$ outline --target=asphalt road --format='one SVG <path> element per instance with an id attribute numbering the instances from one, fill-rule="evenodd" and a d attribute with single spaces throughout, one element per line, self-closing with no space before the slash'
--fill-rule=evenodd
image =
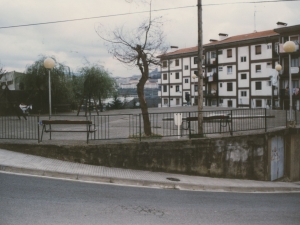
<path id="1" fill-rule="evenodd" d="M 116 224 L 199 224 L 203 225 L 208 224 L 214 225 L 219 224 L 275 224 L 300 225 L 300 193 L 296 194 L 252 194 L 197 192 L 127 187 L 112 185 L 105 185 L 27 176 L 0 173 L 0 225 L 37 225 L 61 224 L 65 225 Z"/>

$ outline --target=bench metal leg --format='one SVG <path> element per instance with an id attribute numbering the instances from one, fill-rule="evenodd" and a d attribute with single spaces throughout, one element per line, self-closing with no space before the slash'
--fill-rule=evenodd
<path id="1" fill-rule="evenodd" d="M 41 138 L 41 142 L 42 142 L 43 134 L 45 128 L 45 124 L 44 123 L 42 130 Z"/>

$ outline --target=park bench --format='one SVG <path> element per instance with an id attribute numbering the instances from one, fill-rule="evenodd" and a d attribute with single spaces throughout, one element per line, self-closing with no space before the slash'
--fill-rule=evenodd
<path id="1" fill-rule="evenodd" d="M 220 130 L 220 132 L 222 127 L 229 127 L 229 131 L 232 136 L 231 118 L 232 119 L 230 114 L 217 114 L 213 113 L 215 114 L 203 116 L 203 123 L 219 123 Z M 191 134 L 191 127 L 190 123 L 194 121 L 198 121 L 198 117 L 182 117 L 183 124 L 183 126 L 185 122 L 187 124 L 186 128 L 181 128 L 186 130 L 188 129 Z M 174 119 L 173 117 L 169 117 L 167 118 L 163 118 L 163 121 L 173 121 Z"/>
<path id="2" fill-rule="evenodd" d="M 42 131 L 41 140 L 42 141 L 43 136 L 43 132 L 49 132 L 50 134 L 50 141 L 51 139 L 51 133 L 54 132 L 86 132 L 87 134 L 87 144 L 88 142 L 90 133 L 94 133 L 96 131 L 95 126 L 90 120 L 82 120 L 78 121 L 74 120 L 42 120 L 43 127 Z M 52 125 L 86 125 L 86 129 L 77 130 L 73 130 L 69 129 L 68 130 L 58 129 L 52 129 Z M 47 125 L 49 126 L 47 130 Z M 92 127 L 92 126 L 94 126 L 93 130 Z"/>
<path id="3" fill-rule="evenodd" d="M 230 114 L 217 114 L 213 115 L 203 116 L 203 122 L 210 122 L 219 123 L 220 129 L 221 132 L 221 127 L 229 127 L 229 131 L 232 136 L 231 118 Z M 198 117 L 187 117 L 186 120 L 188 124 L 188 128 L 190 129 L 190 122 L 193 121 L 198 121 Z"/>

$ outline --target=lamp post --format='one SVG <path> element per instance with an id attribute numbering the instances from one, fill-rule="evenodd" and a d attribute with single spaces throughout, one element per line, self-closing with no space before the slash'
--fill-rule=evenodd
<path id="1" fill-rule="evenodd" d="M 49 83 L 48 81 L 49 85 L 49 119 L 51 119 L 52 110 L 51 107 L 51 86 L 50 71 L 55 65 L 55 61 L 51 58 L 46 58 L 44 61 L 44 66 L 47 70 L 48 68 L 48 77 Z"/>
<path id="2" fill-rule="evenodd" d="M 292 41 L 289 41 L 285 42 L 283 46 L 283 50 L 287 53 L 288 53 L 289 57 L 289 87 L 290 93 L 289 91 L 290 95 L 290 114 L 289 112 L 290 117 L 290 121 L 292 121 L 292 87 L 291 70 L 291 53 L 295 51 L 296 50 L 296 46 L 294 42 Z"/>
<path id="3" fill-rule="evenodd" d="M 195 104 L 195 78 L 198 77 L 194 74 L 193 73 L 192 77 L 194 85 L 194 101 L 192 105 Z"/>
<path id="4" fill-rule="evenodd" d="M 282 67 L 280 64 L 278 64 L 275 66 L 275 70 L 278 71 L 278 76 L 277 89 L 277 93 L 278 105 L 280 109 L 280 92 L 279 94 L 280 90 L 279 87 L 280 89 L 280 75 L 279 71 L 281 71 Z"/>

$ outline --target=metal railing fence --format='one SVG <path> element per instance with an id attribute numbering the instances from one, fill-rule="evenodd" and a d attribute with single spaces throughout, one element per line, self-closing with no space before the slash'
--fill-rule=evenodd
<path id="1" fill-rule="evenodd" d="M 26 119 L 20 116 L 20 120 L 17 116 L 1 116 L 0 119 L 0 139 L 11 139 L 32 140 L 39 140 L 39 128 L 40 130 L 39 123 L 39 116 L 27 116 Z"/>
<path id="2" fill-rule="evenodd" d="M 182 114 L 182 122 L 179 132 L 174 120 L 174 113 L 167 112 L 161 113 L 148 113 L 151 125 L 152 138 L 173 137 L 178 136 L 190 138 L 198 134 L 198 116 L 201 115 L 203 120 L 203 135 L 210 134 L 231 133 L 252 130 L 262 130 L 266 131 L 273 128 L 280 127 L 285 127 L 290 119 L 288 111 L 280 110 L 258 109 L 234 109 L 227 110 L 180 112 L 175 112 Z M 52 115 L 51 120 L 91 120 L 96 131 L 90 135 L 90 139 L 99 140 L 128 139 L 136 139 L 141 140 L 145 138 L 144 131 L 143 114 L 108 114 L 106 115 L 90 115 L 86 116 L 66 115 Z M 22 116 L 20 120 L 15 116 L 2 116 L 0 119 L 0 139 L 17 139 L 40 140 L 42 127 L 40 122 L 44 119 L 49 119 L 49 116 L 28 116 L 26 121 Z M 68 140 L 77 140 L 84 139 L 84 135 L 65 132 L 53 134 L 53 139 Z M 67 125 L 61 125 L 60 129 L 65 130 L 76 129 L 80 130 L 83 126 L 77 125 L 71 127 Z M 293 118 L 296 122 L 300 121 L 300 112 L 293 111 Z"/>

